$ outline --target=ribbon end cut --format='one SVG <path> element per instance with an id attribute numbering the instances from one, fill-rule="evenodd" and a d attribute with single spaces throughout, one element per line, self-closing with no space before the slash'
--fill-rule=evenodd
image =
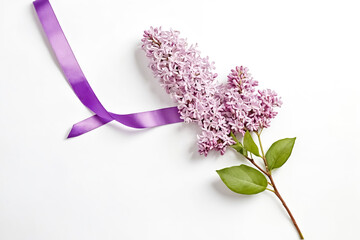
<path id="1" fill-rule="evenodd" d="M 75 125 L 73 125 L 67 137 L 67 139 L 76 137 L 80 135 L 82 135 L 82 133 L 79 133 L 77 130 Z"/>
<path id="2" fill-rule="evenodd" d="M 100 117 L 96 115 L 93 115 L 93 116 L 86 119 L 73 125 L 71 130 L 67 138 L 69 139 L 70 138 L 76 137 L 95 129 L 101 126 L 106 124 L 111 121 L 113 120 L 111 119 L 105 119 Z"/>

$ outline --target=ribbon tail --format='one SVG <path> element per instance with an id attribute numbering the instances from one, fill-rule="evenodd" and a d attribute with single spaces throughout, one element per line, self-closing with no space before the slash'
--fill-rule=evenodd
<path id="1" fill-rule="evenodd" d="M 71 138 L 76 137 L 93 130 L 106 124 L 113 120 L 114 120 L 126 126 L 133 128 L 141 129 L 146 128 L 151 128 L 168 124 L 183 122 L 179 115 L 177 107 L 169 107 L 167 108 L 159 109 L 151 111 L 135 113 L 123 115 L 115 114 L 110 112 L 111 118 L 109 119 L 103 118 L 97 115 L 93 115 L 93 116 L 75 124 L 73 126 L 67 138 Z"/>
<path id="2" fill-rule="evenodd" d="M 73 126 L 70 132 L 67 137 L 67 138 L 71 138 L 76 137 L 93 130 L 102 126 L 112 121 L 113 120 L 109 119 L 102 118 L 97 115 L 93 115 L 93 116 L 88 118 L 73 125 Z"/>
<path id="3" fill-rule="evenodd" d="M 36 0 L 33 3 L 38 16 L 44 31 L 57 58 L 61 68 L 66 78 L 77 96 L 84 105 L 97 115 L 93 116 L 73 125 L 73 126 L 68 136 L 70 138 L 76 137 L 102 126 L 113 120 L 133 128 L 149 128 L 183 121 L 181 118 L 177 108 L 173 107 L 145 112 L 121 115 L 108 112 L 98 99 L 84 75 L 79 65 L 52 8 L 48 0 Z"/>

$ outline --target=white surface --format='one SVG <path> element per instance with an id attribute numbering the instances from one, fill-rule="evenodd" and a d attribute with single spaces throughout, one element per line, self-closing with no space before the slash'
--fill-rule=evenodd
<path id="1" fill-rule="evenodd" d="M 231 150 L 221 157 L 216 152 L 205 158 L 197 154 L 195 126 L 176 124 L 143 131 L 129 129 L 116 123 L 110 124 L 78 138 L 65 140 L 66 135 L 74 123 L 90 116 L 90 112 L 79 102 L 61 73 L 37 20 L 30 1 L 24 0 L 10 1 L 0 0 L 0 240 L 108 239 L 145 240 L 224 239 L 298 239 L 297 234 L 281 205 L 269 191 L 252 197 L 238 195 L 225 188 L 214 170 L 243 163 Z M 359 141 L 360 127 L 359 66 L 360 47 L 358 1 L 177 1 L 53 0 L 52 5 L 84 72 L 97 95 L 107 109 L 121 114 L 154 109 L 173 105 L 151 74 L 140 46 L 141 33 L 151 25 L 177 29 L 192 43 L 199 42 L 199 49 L 216 62 L 219 79 L 224 81 L 231 68 L 237 65 L 246 65 L 262 87 L 273 88 L 283 97 L 284 105 L 271 127 L 263 132 L 266 149 L 277 139 L 296 136 L 297 140 L 292 157 L 283 167 L 274 173 L 279 189 L 296 217 L 306 239 L 357 239 L 360 219 Z"/>

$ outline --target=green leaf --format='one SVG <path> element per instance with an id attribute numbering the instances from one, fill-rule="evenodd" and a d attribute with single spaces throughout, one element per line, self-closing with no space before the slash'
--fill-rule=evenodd
<path id="1" fill-rule="evenodd" d="M 247 156 L 247 152 L 245 148 L 243 146 L 237 139 L 235 135 L 231 132 L 230 134 L 233 139 L 236 143 L 230 146 L 233 148 L 238 152 L 243 155 L 246 156 Z"/>
<path id="2" fill-rule="evenodd" d="M 254 154 L 255 155 L 260 157 L 259 150 L 257 146 L 252 138 L 250 133 L 248 132 L 250 131 L 247 131 L 244 136 L 244 141 L 243 139 L 245 149 Z"/>
<path id="3" fill-rule="evenodd" d="M 268 184 L 267 180 L 263 174 L 257 170 L 253 168 L 246 165 L 240 165 L 222 169 L 217 171 L 217 172 L 222 180 L 229 189 L 237 193 L 250 195 L 251 194 L 256 194 L 261 192 L 265 190 Z"/>
<path id="4" fill-rule="evenodd" d="M 246 156 L 247 156 L 247 152 L 245 148 L 243 147 L 241 143 L 237 143 L 233 145 L 230 146 L 233 148 L 238 152 L 243 155 Z"/>
<path id="5" fill-rule="evenodd" d="M 296 138 L 286 138 L 277 141 L 271 145 L 269 149 L 266 154 L 266 159 L 268 164 L 269 170 L 270 170 L 281 167 L 288 159 L 290 157 Z"/>

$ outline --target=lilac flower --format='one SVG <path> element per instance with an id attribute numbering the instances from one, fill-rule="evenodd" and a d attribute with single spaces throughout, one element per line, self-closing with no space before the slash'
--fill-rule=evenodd
<path id="1" fill-rule="evenodd" d="M 198 135 L 198 145 L 200 154 L 207 155 L 210 150 L 216 150 L 224 154 L 227 147 L 235 143 L 230 136 L 230 132 L 244 134 L 247 130 L 254 131 L 268 127 L 271 119 L 277 115 L 273 108 L 281 106 L 281 101 L 273 91 L 265 90 L 256 92 L 255 87 L 259 84 L 250 75 L 247 68 L 237 67 L 228 74 L 228 84 L 217 84 L 216 80 L 217 74 L 212 72 L 215 68 L 213 62 L 209 62 L 209 57 L 202 58 L 195 45 L 188 46 L 186 40 L 179 37 L 179 31 L 163 31 L 159 28 L 151 28 L 145 32 L 142 41 L 142 47 L 150 61 L 149 66 L 155 76 L 160 79 L 160 83 L 177 103 L 181 117 L 186 123 L 195 122 L 200 126 L 202 133 Z"/>
<path id="2" fill-rule="evenodd" d="M 253 131 L 257 131 L 263 128 L 269 127 L 270 122 L 277 114 L 274 109 L 274 107 L 280 107 L 282 103 L 275 92 L 269 89 L 256 92 L 255 88 L 258 84 L 258 82 L 254 80 L 248 72 L 248 69 L 243 67 L 236 67 L 228 76 L 228 88 L 224 91 L 225 99 L 224 103 L 226 107 L 227 111 L 231 113 L 227 121 L 228 121 L 232 131 L 236 133 L 238 132 L 244 134 L 246 130 Z"/>
<path id="3" fill-rule="evenodd" d="M 239 67 L 234 68 L 236 69 L 231 70 L 231 72 L 228 76 L 228 82 L 229 86 L 235 89 L 238 89 L 240 93 L 247 92 L 252 93 L 255 91 L 255 87 L 258 86 L 258 82 L 254 80 L 248 72 L 248 68 L 241 66 Z"/>
<path id="4" fill-rule="evenodd" d="M 161 84 L 165 89 L 178 104 L 179 113 L 186 123 L 193 122 L 197 123 L 203 131 L 199 137 L 199 153 L 207 155 L 208 151 L 214 149 L 218 150 L 224 153 L 226 146 L 233 144 L 234 142 L 229 136 L 230 130 L 227 124 L 225 116 L 221 115 L 225 107 L 219 97 L 217 85 L 215 81 L 217 74 L 212 72 L 215 68 L 213 62 L 209 62 L 209 57 L 202 58 L 199 52 L 194 45 L 188 46 L 185 39 L 179 37 L 179 31 L 162 31 L 161 28 L 150 28 L 150 30 L 144 32 L 144 37 L 142 40 L 142 47 L 145 51 L 147 56 L 150 60 L 149 66 L 152 70 L 155 76 L 159 78 Z M 203 143 L 207 144 L 206 148 Z"/>

